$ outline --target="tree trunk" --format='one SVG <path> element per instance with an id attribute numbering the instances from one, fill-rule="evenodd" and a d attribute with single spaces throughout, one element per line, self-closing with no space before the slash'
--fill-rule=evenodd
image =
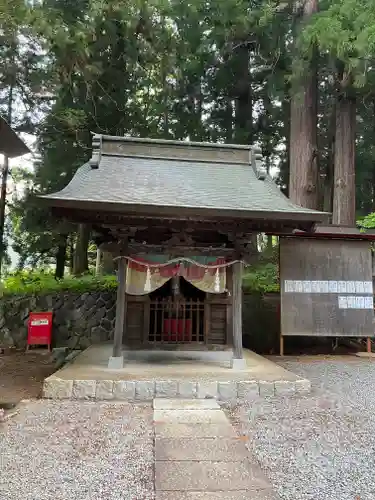
<path id="1" fill-rule="evenodd" d="M 56 255 L 55 278 L 56 279 L 62 279 L 64 276 L 66 259 L 67 249 L 67 236 L 62 236 L 57 249 Z"/>
<path id="2" fill-rule="evenodd" d="M 336 126 L 336 103 L 333 102 L 330 113 L 327 135 L 327 147 L 328 151 L 324 174 L 324 179 L 321 185 L 321 206 L 323 211 L 332 213 L 333 207 L 333 195 L 334 173 L 335 140 Z"/>
<path id="3" fill-rule="evenodd" d="M 2 265 L 4 260 L 6 247 L 4 236 L 5 224 L 6 198 L 7 185 L 7 181 L 9 173 L 9 160 L 5 154 L 3 158 L 3 163 L 1 176 L 0 199 L 0 278 L 2 274 Z"/>
<path id="4" fill-rule="evenodd" d="M 252 102 L 251 89 L 249 84 L 249 89 L 244 92 L 236 99 L 235 114 L 235 119 L 236 123 L 234 137 L 235 135 L 235 142 L 239 144 L 247 144 L 251 145 L 253 142 L 253 134 L 252 111 Z"/>
<path id="5" fill-rule="evenodd" d="M 375 169 L 373 169 L 372 174 L 372 201 L 371 212 L 375 212 Z M 375 137 L 375 98 L 374 96 L 373 103 L 373 133 L 373 137 Z M 373 142 L 372 144 L 372 156 L 374 160 L 375 158 L 375 146 Z M 375 259 L 373 259 L 374 261 L 374 265 L 375 263 Z"/>
<path id="6" fill-rule="evenodd" d="M 268 235 L 267 238 L 267 252 L 270 253 L 272 252 L 273 248 L 273 239 L 272 235 Z"/>
<path id="7" fill-rule="evenodd" d="M 289 183 L 289 197 L 294 203 L 307 208 L 318 209 L 318 158 L 317 135 L 317 64 L 316 53 L 313 57 L 307 72 L 298 83 L 292 86 L 290 118 L 290 160 Z M 318 10 L 318 0 L 306 0 L 304 7 L 301 22 L 306 22 L 310 16 Z"/>
<path id="8" fill-rule="evenodd" d="M 74 256 L 74 275 L 80 275 L 88 271 L 88 248 L 89 244 L 90 230 L 88 226 L 84 224 L 80 224 L 78 230 Z"/>
<path id="9" fill-rule="evenodd" d="M 264 112 L 263 133 L 263 138 L 262 151 L 267 172 L 269 173 L 271 166 L 271 159 L 273 150 L 272 141 L 272 113 L 271 90 L 267 80 L 264 91 L 263 100 Z"/>
<path id="10" fill-rule="evenodd" d="M 107 275 L 114 274 L 115 270 L 115 264 L 113 260 L 113 255 L 109 252 L 105 252 L 104 250 L 102 258 L 102 274 Z"/>
<path id="11" fill-rule="evenodd" d="M 9 160 L 8 156 L 4 155 L 1 176 L 0 199 L 0 278 L 2 274 L 2 266 L 5 254 L 6 244 L 5 246 L 4 235 L 5 226 L 6 206 L 7 183 L 9 172 Z M 14 70 L 15 52 L 16 48 L 12 42 L 13 52 L 11 63 L 11 69 L 12 75 L 10 84 L 7 105 L 7 114 L 6 118 L 9 126 L 12 126 L 12 116 L 14 95 L 15 77 Z"/>
<path id="12" fill-rule="evenodd" d="M 96 262 L 95 273 L 96 275 L 100 275 L 102 270 L 102 262 L 101 264 L 102 258 L 102 254 L 103 252 L 99 249 L 101 248 L 97 248 Z"/>
<path id="13" fill-rule="evenodd" d="M 290 119 L 291 111 L 290 98 L 285 98 L 282 103 L 283 127 L 285 138 L 285 157 L 280 167 L 280 173 L 282 181 L 285 186 L 282 190 L 285 195 L 289 197 L 289 189 L 290 167 Z M 285 96 L 289 96 L 290 92 L 290 86 L 288 81 L 285 87 Z"/>
<path id="14" fill-rule="evenodd" d="M 235 109 L 234 132 L 234 139 L 237 144 L 241 144 L 252 145 L 254 140 L 253 111 L 253 103 L 252 82 L 250 68 L 250 52 L 247 45 L 240 45 L 235 52 L 236 63 L 235 70 L 236 83 L 235 90 Z M 257 233 L 253 233 L 248 244 L 248 251 L 255 256 L 258 257 Z"/>
<path id="15" fill-rule="evenodd" d="M 69 242 L 69 271 L 71 275 L 74 273 L 74 244 L 73 235 L 70 235 Z"/>
<path id="16" fill-rule="evenodd" d="M 224 127 L 225 133 L 225 139 L 226 143 L 231 144 L 233 141 L 233 102 L 229 96 L 227 100 L 227 105 L 225 111 Z"/>
<path id="17" fill-rule="evenodd" d="M 235 75 L 237 82 L 235 90 L 236 99 L 235 100 L 235 128 L 234 132 L 235 142 L 241 144 L 247 144 L 251 145 L 253 142 L 253 117 L 252 119 L 253 106 L 252 85 L 249 60 L 250 55 L 248 47 L 242 44 L 235 52 L 234 57 L 236 58 Z"/>
<path id="18" fill-rule="evenodd" d="M 333 224 L 346 225 L 354 227 L 356 224 L 356 208 L 355 197 L 356 193 L 355 184 L 355 150 L 356 128 L 356 99 L 344 93 L 338 96 L 336 107 L 336 123 L 335 146 L 334 171 L 333 217 Z"/>

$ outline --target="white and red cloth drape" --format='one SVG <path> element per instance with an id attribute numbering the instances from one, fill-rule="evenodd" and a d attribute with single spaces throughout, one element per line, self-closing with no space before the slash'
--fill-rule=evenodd
<path id="1" fill-rule="evenodd" d="M 131 295 L 143 295 L 148 294 L 158 289 L 174 276 L 181 276 L 196 287 L 204 292 L 218 294 L 226 292 L 226 268 L 234 262 L 229 262 L 221 257 L 206 257 L 202 256 L 194 257 L 190 257 L 172 258 L 166 255 L 138 255 L 126 257 L 128 263 L 126 285 L 126 292 Z"/>

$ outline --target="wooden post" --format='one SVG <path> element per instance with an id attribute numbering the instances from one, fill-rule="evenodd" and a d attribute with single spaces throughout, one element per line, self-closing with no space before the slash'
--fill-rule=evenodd
<path id="1" fill-rule="evenodd" d="M 127 262 L 125 258 L 119 258 L 118 263 L 118 282 L 116 306 L 116 312 L 115 327 L 113 349 L 113 354 L 109 361 L 108 367 L 116 369 L 123 368 L 123 361 L 122 348 L 126 309 L 126 284 L 127 266 Z"/>
<path id="2" fill-rule="evenodd" d="M 282 334 L 280 332 L 280 356 L 284 356 L 284 338 Z"/>
<path id="3" fill-rule="evenodd" d="M 369 336 L 367 339 L 367 353 L 371 353 L 372 351 L 371 339 Z"/>
<path id="4" fill-rule="evenodd" d="M 232 314 L 233 328 L 233 354 L 232 367 L 236 369 L 242 369 L 246 368 L 246 362 L 243 357 L 242 334 L 242 276 L 243 266 L 242 262 L 237 262 L 233 264 L 232 284 L 232 290 L 233 310 Z"/>

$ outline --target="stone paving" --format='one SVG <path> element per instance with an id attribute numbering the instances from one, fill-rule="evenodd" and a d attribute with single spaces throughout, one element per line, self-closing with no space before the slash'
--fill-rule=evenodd
<path id="1" fill-rule="evenodd" d="M 269 500 L 277 500 L 277 497 L 255 459 L 248 451 L 243 440 L 235 431 L 216 401 L 212 399 L 192 400 L 164 399 L 154 399 L 155 455 L 155 488 L 156 500 Z"/>

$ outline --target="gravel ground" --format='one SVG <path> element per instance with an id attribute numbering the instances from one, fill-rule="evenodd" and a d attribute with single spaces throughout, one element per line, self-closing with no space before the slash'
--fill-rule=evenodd
<path id="1" fill-rule="evenodd" d="M 150 500 L 154 500 L 153 467 L 153 442 L 152 413 L 151 405 L 132 405 L 125 403 L 110 403 L 38 400 L 22 404 L 18 415 L 4 424 L 0 424 L 0 500 Z"/>
<path id="2" fill-rule="evenodd" d="M 232 415 L 241 431 L 249 437 L 249 444 L 282 500 L 375 500 L 375 362 L 371 360 L 348 357 L 344 360 L 331 358 L 320 361 L 302 362 L 298 360 L 276 361 L 286 368 L 312 381 L 314 389 L 310 396 L 271 400 L 247 407 L 243 406 L 236 409 Z"/>

